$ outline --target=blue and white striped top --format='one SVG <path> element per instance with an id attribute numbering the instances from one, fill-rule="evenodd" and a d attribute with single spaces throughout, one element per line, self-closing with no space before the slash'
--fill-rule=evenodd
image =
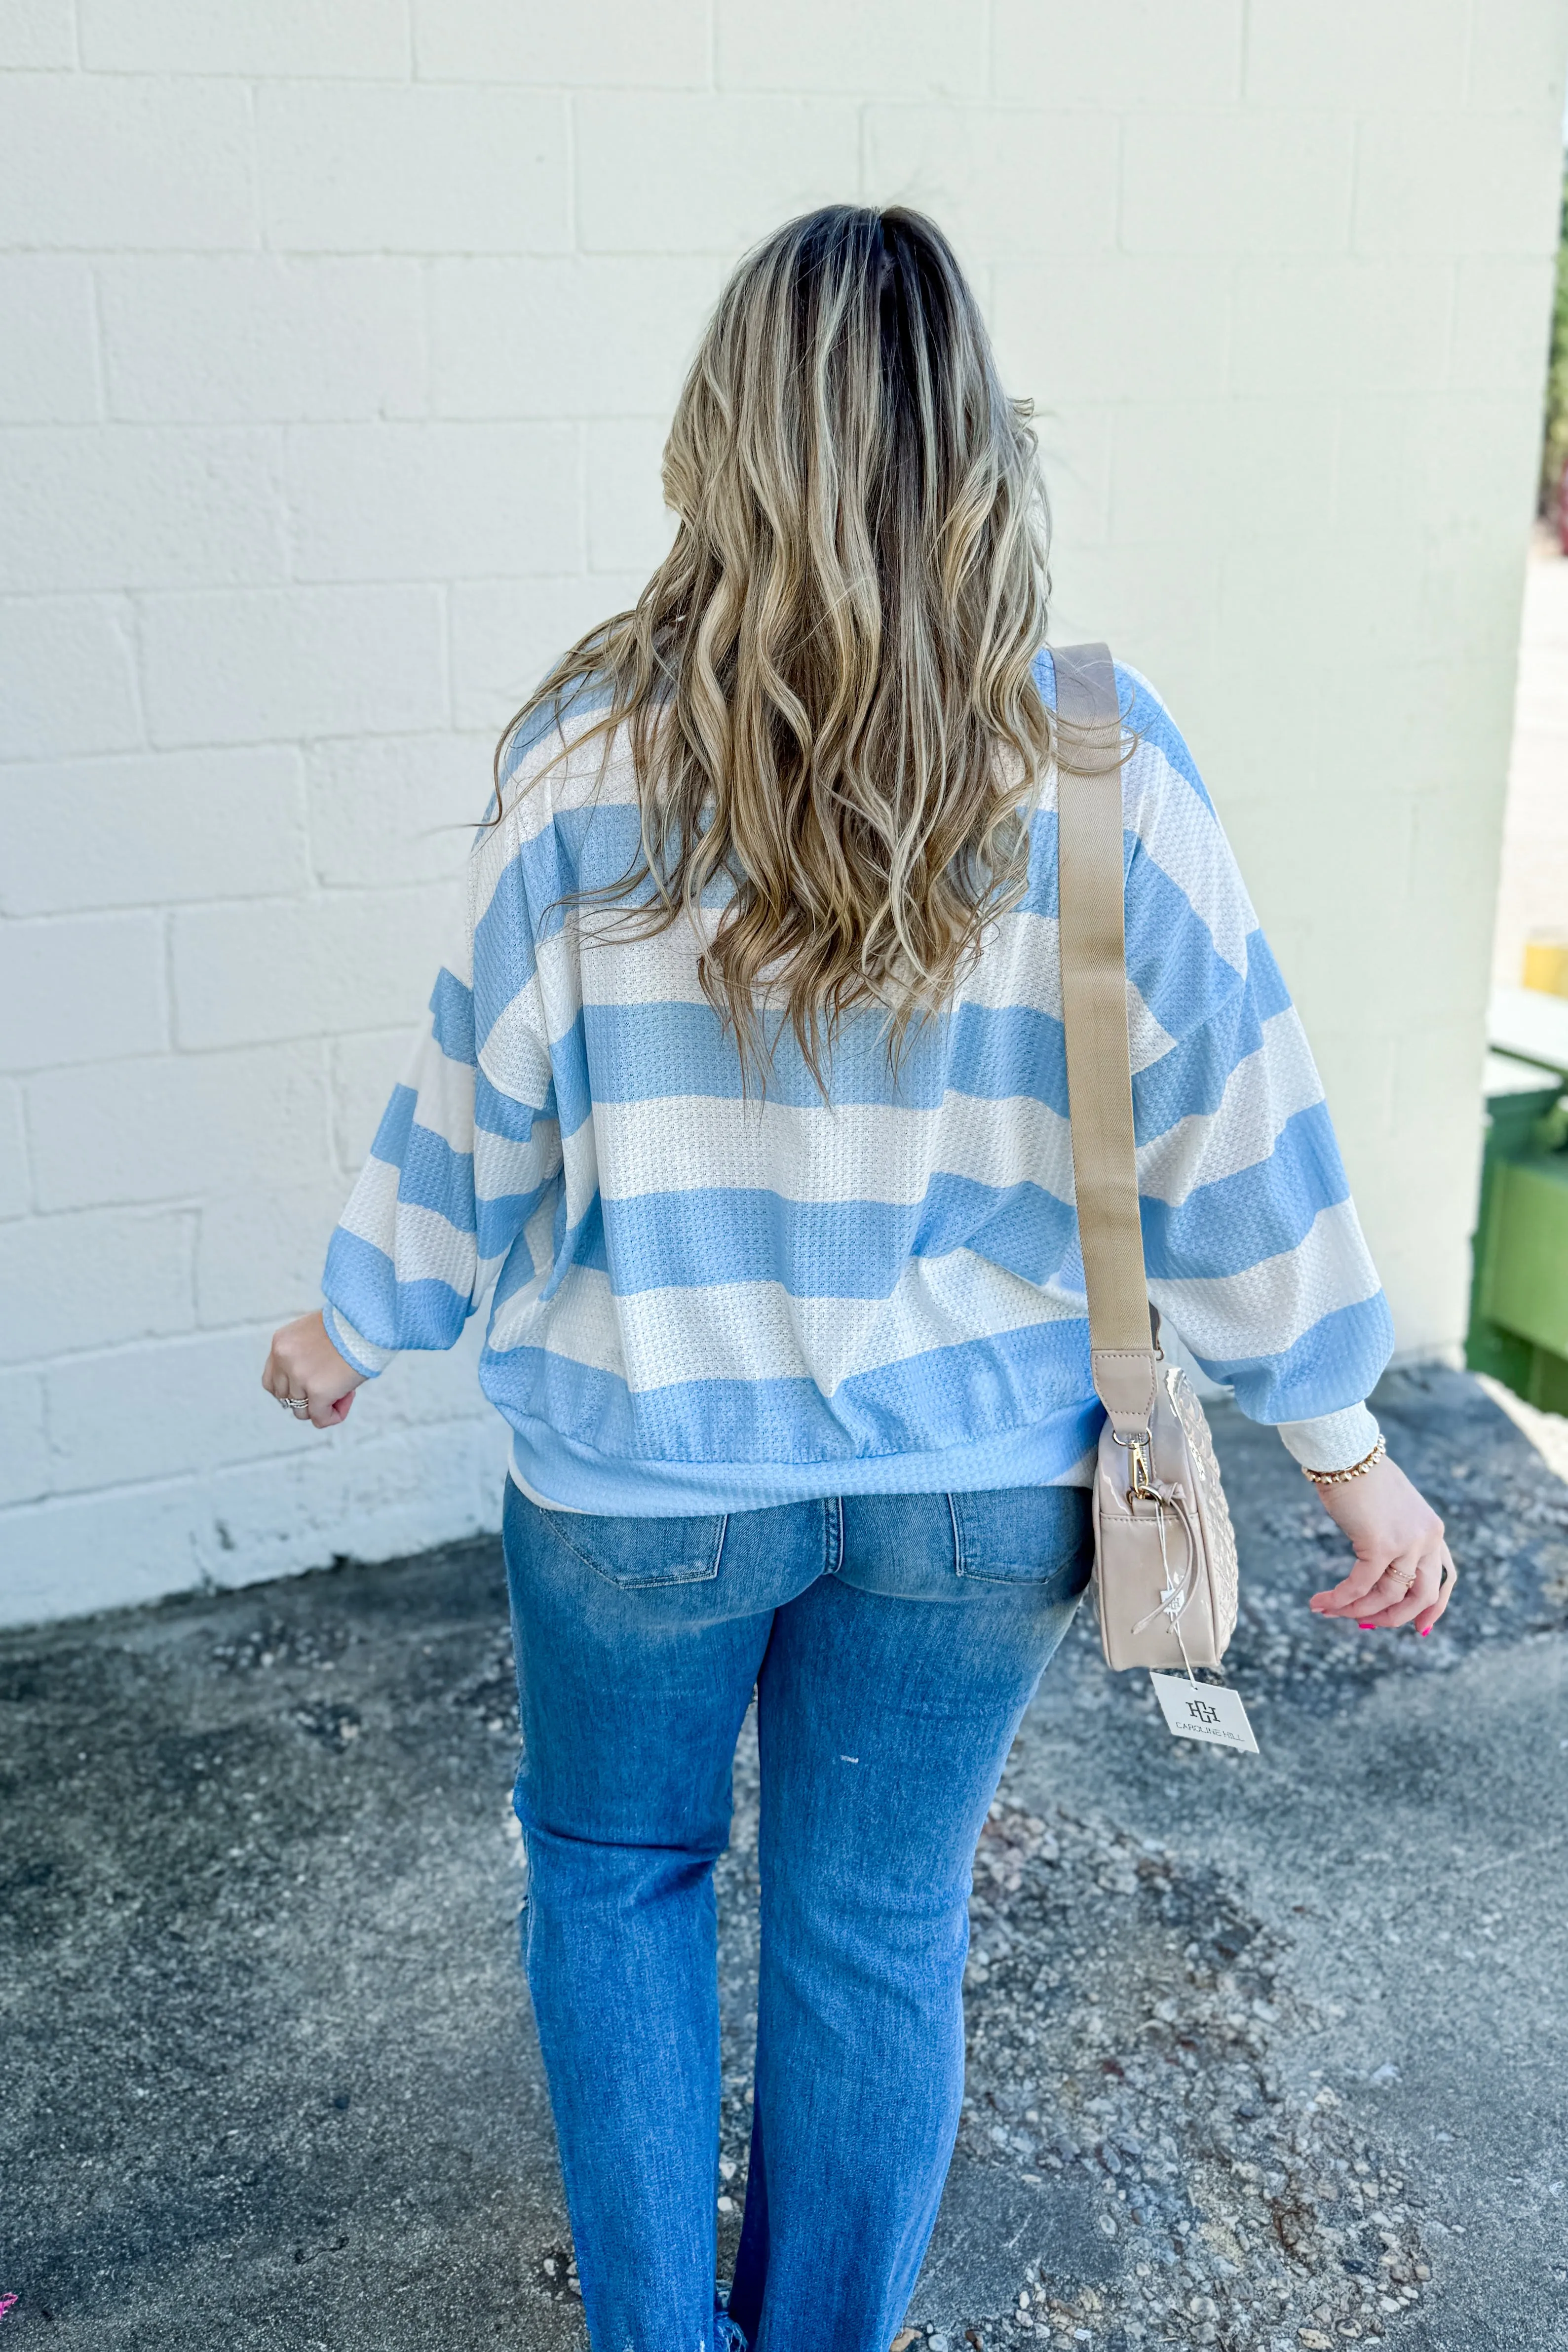
<path id="1" fill-rule="evenodd" d="M 325 1278 L 327 1331 L 350 1363 L 373 1375 L 402 1348 L 446 1349 L 491 1292 L 481 1384 L 514 1430 L 513 1475 L 537 1500 L 624 1515 L 728 1511 L 843 1493 L 1087 1483 L 1102 1414 L 1092 1392 L 1071 1172 L 1059 965 L 1054 778 L 1033 817 L 1027 896 L 995 925 L 951 1005 L 916 1032 L 895 1084 L 874 1010 L 849 1016 L 826 1066 L 831 1105 L 823 1102 L 785 1025 L 764 1096 L 743 1099 L 738 1055 L 696 982 L 697 924 L 633 941 L 613 917 L 554 902 L 626 872 L 639 841 L 635 781 L 624 738 L 569 751 L 548 713 L 513 744 L 503 821 L 476 842 L 465 950 L 437 975 L 428 1022 L 331 1243 Z M 1150 1295 L 1199 1362 L 1257 1421 L 1293 1424 L 1292 1451 L 1331 1468 L 1365 1450 L 1364 1400 L 1390 1355 L 1391 1330 L 1306 1041 L 1189 752 L 1153 689 L 1128 669 L 1118 679 L 1136 740 L 1124 780 L 1130 1034 Z"/>

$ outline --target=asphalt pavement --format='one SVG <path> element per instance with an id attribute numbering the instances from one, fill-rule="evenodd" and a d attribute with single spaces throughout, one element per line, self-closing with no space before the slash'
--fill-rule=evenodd
<path id="1" fill-rule="evenodd" d="M 1304 1596 L 1333 1578 L 1338 1538 L 1276 1441 L 1221 1408 L 1215 1429 L 1241 1539 L 1245 1605 L 1228 1670 L 1251 1710 L 1262 1752 L 1240 1758 L 1172 1742 L 1141 1677 L 1107 1675 L 1084 1614 L 1024 1722 L 978 1859 L 969 1979 L 969 2098 L 942 2218 L 908 2320 L 930 2352 L 1132 2352 L 1164 2342 L 1295 2352 L 1381 2338 L 1406 2352 L 1568 2352 L 1568 1488 L 1465 1375 L 1395 1373 L 1376 1400 L 1392 1447 L 1446 1514 L 1463 1581 L 1430 1641 L 1364 1635 L 1311 1618 Z M 0 1636 L 0 2342 L 88 2352 L 566 2351 L 584 2343 L 547 2101 L 516 1950 L 524 1880 L 507 1815 L 516 1734 L 498 1548 L 486 1542 Z M 720 2262 L 732 2252 L 744 2189 L 747 2033 L 755 1985 L 755 1754 L 748 1727 L 737 1755 L 736 1837 L 719 1872 L 726 2059 Z"/>

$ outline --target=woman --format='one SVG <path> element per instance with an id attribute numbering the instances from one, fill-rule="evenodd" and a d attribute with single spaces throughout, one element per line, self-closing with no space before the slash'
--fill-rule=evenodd
<path id="1" fill-rule="evenodd" d="M 328 1427 L 402 1347 L 446 1348 L 493 1290 L 481 1381 L 515 1431 L 505 1525 L 525 1750 L 516 1794 L 531 1869 L 526 1959 L 554 2105 L 589 2326 L 600 2352 L 749 2344 L 756 2352 L 886 2352 L 932 2229 L 960 2112 L 969 1864 L 1017 1725 L 1090 1576 L 1088 1486 L 1098 1429 L 1071 1197 L 1055 923 L 1053 672 L 1046 635 L 1044 509 L 1027 412 L 1003 396 L 977 308 L 940 233 L 916 214 L 834 207 L 786 226 L 739 267 L 706 332 L 681 398 L 664 463 L 677 538 L 640 601 L 565 655 L 502 741 L 495 811 L 472 856 L 467 948 L 436 980 L 429 1024 L 330 1246 L 324 1309 L 278 1332 L 264 1381 L 300 1417 Z M 1386 1457 L 1365 1404 L 1391 1338 L 1306 1045 L 1189 754 L 1158 698 L 1129 670 L 1124 805 L 1129 991 L 1151 1295 L 1204 1365 L 1312 1472 L 1355 1474 L 1319 1489 L 1357 1557 L 1320 1612 L 1427 1633 L 1448 1591 L 1441 1523 Z M 714 2309 L 718 2039 L 712 1864 L 727 1839 L 731 1753 L 755 1685 L 761 1754 L 762 1952 L 753 2140 L 742 2239 L 727 2314 Z"/>

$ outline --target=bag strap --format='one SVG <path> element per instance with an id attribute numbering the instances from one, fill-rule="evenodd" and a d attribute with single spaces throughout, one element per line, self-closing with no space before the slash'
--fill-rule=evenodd
<path id="1" fill-rule="evenodd" d="M 1093 1383 L 1117 1438 L 1124 1441 L 1149 1430 L 1157 1375 L 1142 1239 L 1135 1159 L 1125 969 L 1122 725 L 1113 664 L 1104 644 L 1088 644 L 1054 652 L 1057 719 L 1059 932 L 1074 1186 L 1086 1289 Z"/>

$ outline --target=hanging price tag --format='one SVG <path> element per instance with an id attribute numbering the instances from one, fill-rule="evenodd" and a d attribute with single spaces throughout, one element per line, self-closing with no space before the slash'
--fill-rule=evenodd
<path id="1" fill-rule="evenodd" d="M 1179 1674 L 1151 1671 L 1151 1681 L 1169 1729 L 1176 1737 L 1199 1740 L 1244 1752 L 1258 1753 L 1258 1746 L 1239 1695 L 1230 1687 L 1197 1683 Z"/>

